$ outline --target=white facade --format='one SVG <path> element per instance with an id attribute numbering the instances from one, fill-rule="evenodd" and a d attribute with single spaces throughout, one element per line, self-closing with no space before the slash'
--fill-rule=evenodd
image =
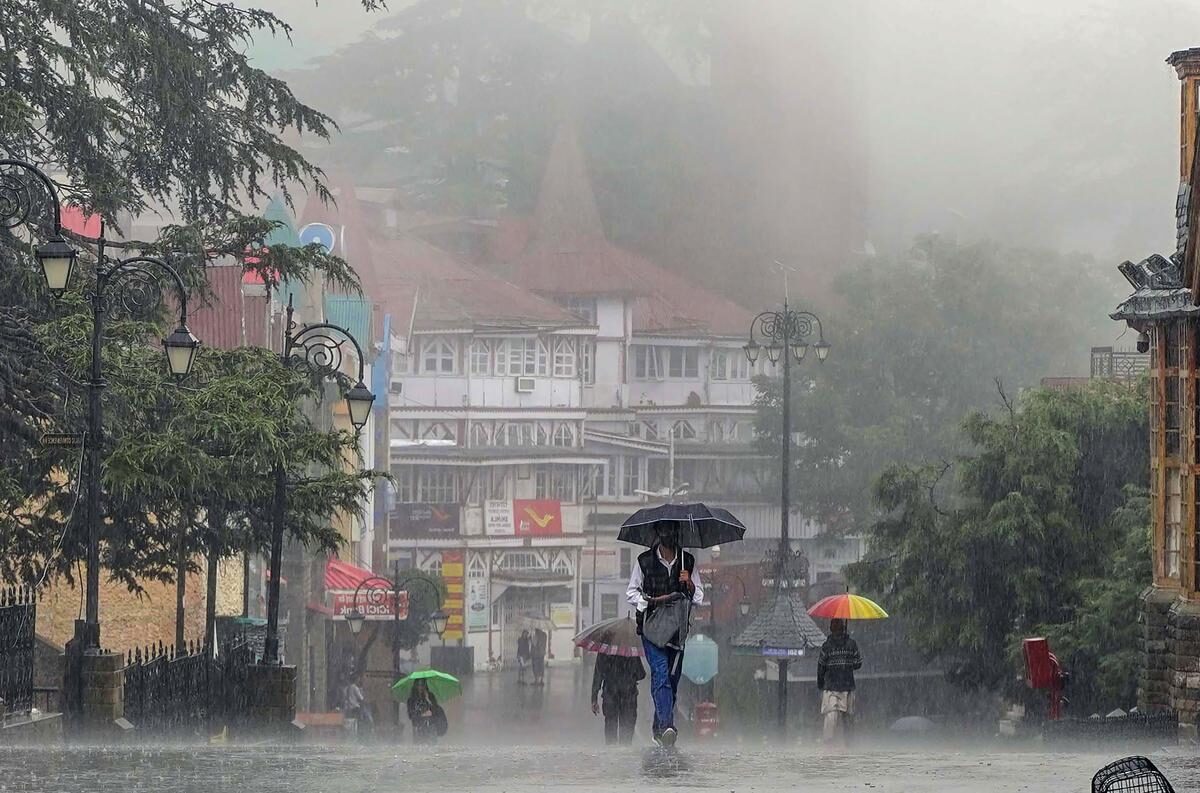
<path id="1" fill-rule="evenodd" d="M 625 583 L 639 549 L 615 541 L 619 522 L 651 499 L 646 494 L 687 485 L 687 496 L 729 506 L 749 527 L 748 537 L 778 537 L 779 503 L 766 488 L 774 458 L 756 447 L 753 377 L 765 370 L 749 364 L 737 339 L 634 334 L 632 302 L 621 298 L 567 300 L 582 325 L 574 328 L 417 330 L 409 341 L 409 353 L 395 370 L 390 412 L 391 470 L 396 479 L 394 515 L 428 514 L 423 505 L 437 506 L 445 537 L 410 522 L 402 529 L 393 522 L 387 546 L 390 559 L 441 573 L 444 558 L 463 559 L 463 642 L 474 648 L 477 668 L 491 660 L 511 665 L 519 631 L 538 624 L 547 628 L 553 661 L 574 658 L 573 635 L 592 621 L 626 614 Z M 546 535 L 498 534 L 489 529 L 490 516 L 525 502 L 557 503 L 556 532 Z M 798 519 L 794 535 L 813 562 L 813 579 L 833 565 L 845 565 L 846 547 L 832 540 L 834 557 L 810 547 L 820 528 Z"/>

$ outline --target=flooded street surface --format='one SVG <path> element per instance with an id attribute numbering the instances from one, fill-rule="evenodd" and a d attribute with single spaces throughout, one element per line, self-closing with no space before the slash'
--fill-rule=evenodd
<path id="1" fill-rule="evenodd" d="M 0 748 L 0 792 L 14 793 L 102 793 L 238 791 L 308 793 L 381 793 L 385 791 L 488 791 L 492 793 L 557 790 L 625 792 L 649 784 L 669 788 L 727 791 L 868 791 L 887 793 L 1050 791 L 1089 791 L 1091 775 L 1105 763 L 1126 753 L 1119 750 L 1100 755 L 1005 752 L 893 752 L 865 749 L 856 754 L 830 755 L 813 750 L 725 749 L 684 749 L 691 769 L 666 778 L 649 779 L 643 771 L 640 749 L 606 751 L 580 746 L 513 747 L 443 746 L 427 753 L 414 747 L 349 745 L 286 747 L 191 747 L 56 749 Z M 1179 791 L 1200 790 L 1200 763 L 1189 753 L 1154 754 L 1154 759 Z"/>

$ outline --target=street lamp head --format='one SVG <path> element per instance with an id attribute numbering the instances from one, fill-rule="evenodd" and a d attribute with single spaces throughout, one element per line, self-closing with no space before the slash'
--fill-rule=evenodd
<path id="1" fill-rule="evenodd" d="M 824 362 L 828 356 L 830 350 L 830 346 L 823 338 L 814 345 L 818 360 Z"/>
<path id="2" fill-rule="evenodd" d="M 777 364 L 780 360 L 783 349 L 781 345 L 773 343 L 768 345 L 765 347 L 767 358 L 771 364 Z"/>
<path id="3" fill-rule="evenodd" d="M 801 363 L 806 356 L 808 349 L 808 345 L 805 341 L 792 345 L 792 353 L 796 363 Z"/>
<path id="4" fill-rule="evenodd" d="M 739 610 L 740 614 L 744 617 L 748 615 L 751 607 L 751 604 L 748 597 L 743 597 L 739 603 Z"/>
<path id="5" fill-rule="evenodd" d="M 345 618 L 352 635 L 358 635 L 362 628 L 366 616 L 355 607 L 347 614 Z"/>
<path id="6" fill-rule="evenodd" d="M 72 276 L 77 256 L 77 250 L 71 246 L 61 235 L 57 234 L 35 250 L 35 255 L 38 260 L 48 288 L 55 297 L 61 296 L 68 286 Z"/>
<path id="7" fill-rule="evenodd" d="M 200 342 L 190 331 L 185 324 L 181 324 L 173 333 L 163 340 L 163 344 L 168 360 L 170 371 L 175 378 L 182 380 L 190 374 Z"/>
<path id="8" fill-rule="evenodd" d="M 375 397 L 361 380 L 346 394 L 346 399 L 351 422 L 356 431 L 360 430 L 367 424 Z"/>
<path id="9" fill-rule="evenodd" d="M 1142 331 L 1137 337 L 1136 348 L 1138 353 L 1148 353 L 1150 346 L 1150 339 L 1149 335 L 1146 331 Z"/>
<path id="10" fill-rule="evenodd" d="M 761 351 L 760 345 L 752 338 L 743 348 L 749 362 L 752 366 L 756 364 Z"/>
<path id="11" fill-rule="evenodd" d="M 447 628 L 448 620 L 448 615 L 446 612 L 439 610 L 430 615 L 430 621 L 434 631 L 440 639 L 444 634 Z"/>

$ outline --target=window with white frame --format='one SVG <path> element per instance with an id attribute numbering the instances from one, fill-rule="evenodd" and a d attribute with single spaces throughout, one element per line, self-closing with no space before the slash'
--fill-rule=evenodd
<path id="1" fill-rule="evenodd" d="M 632 455 L 627 455 L 623 457 L 622 476 L 623 485 L 622 490 L 622 495 L 629 496 L 634 495 L 636 490 L 641 488 L 640 458 Z"/>
<path id="2" fill-rule="evenodd" d="M 713 380 L 722 381 L 749 381 L 751 377 L 751 366 L 745 354 L 741 350 L 725 349 L 718 348 L 712 351 L 711 356 L 710 376 Z"/>
<path id="3" fill-rule="evenodd" d="M 454 374 L 456 370 L 457 346 L 454 340 L 442 338 L 425 339 L 422 346 L 421 367 L 422 373 L 429 374 Z"/>
<path id="4" fill-rule="evenodd" d="M 553 572 L 557 575 L 562 576 L 567 576 L 571 575 L 571 569 L 569 564 L 566 559 L 560 556 L 556 561 L 553 568 Z"/>
<path id="5" fill-rule="evenodd" d="M 407 465 L 397 469 L 393 469 L 393 474 L 395 481 L 395 503 L 417 503 L 417 469 Z"/>
<path id="6" fill-rule="evenodd" d="M 672 436 L 677 440 L 694 440 L 697 436 L 696 430 L 689 420 L 679 420 L 674 423 L 672 430 Z"/>
<path id="7" fill-rule="evenodd" d="M 496 354 L 497 374 L 505 374 L 511 376 L 547 376 L 549 369 L 549 348 L 545 339 L 533 338 L 514 338 L 501 340 L 496 346 Z"/>
<path id="8" fill-rule="evenodd" d="M 509 442 L 510 437 L 509 432 L 509 424 L 506 422 L 496 422 L 492 435 L 492 442 L 494 446 L 505 447 L 515 445 Z"/>
<path id="9" fill-rule="evenodd" d="M 442 574 L 443 565 L 440 553 L 426 565 L 426 572 L 432 576 L 440 578 Z"/>
<path id="10" fill-rule="evenodd" d="M 660 357 L 658 348 L 650 345 L 631 345 L 631 355 L 633 362 L 634 379 L 641 380 L 657 380 L 663 377 Z"/>
<path id="11" fill-rule="evenodd" d="M 469 353 L 469 371 L 472 376 L 489 376 L 492 372 L 492 351 L 487 340 L 477 339 L 471 342 Z"/>
<path id="12" fill-rule="evenodd" d="M 506 470 L 498 468 L 494 468 L 486 470 L 486 498 L 489 500 L 507 500 L 509 492 L 509 475 Z"/>
<path id="13" fill-rule="evenodd" d="M 417 422 L 413 420 L 393 420 L 391 424 L 391 438 L 394 440 L 413 440 L 416 436 L 416 426 Z"/>
<path id="14" fill-rule="evenodd" d="M 648 420 L 640 422 L 640 436 L 648 440 L 659 440 L 658 422 Z"/>
<path id="15" fill-rule="evenodd" d="M 559 447 L 572 447 L 576 446 L 576 437 L 575 424 L 572 422 L 556 422 L 554 428 L 552 438 L 552 445 Z"/>
<path id="16" fill-rule="evenodd" d="M 689 347 L 671 347 L 666 349 L 667 355 L 667 376 L 674 379 L 693 379 L 698 378 L 698 349 Z"/>
<path id="17" fill-rule="evenodd" d="M 594 366 L 595 350 L 595 342 L 590 339 L 584 339 L 579 341 L 579 362 L 580 376 L 584 385 L 590 385 L 595 383 L 595 370 Z"/>
<path id="18" fill-rule="evenodd" d="M 553 377 L 572 378 L 576 376 L 576 359 L 575 338 L 565 337 L 567 338 L 554 338 L 553 343 Z"/>
<path id="19" fill-rule="evenodd" d="M 457 481 L 455 470 L 449 467 L 429 466 L 420 469 L 418 484 L 418 502 L 430 504 L 453 504 L 458 502 L 457 493 Z"/>
<path id="20" fill-rule="evenodd" d="M 535 497 L 539 499 L 548 499 L 571 503 L 575 501 L 575 485 L 576 479 L 573 467 L 569 466 L 539 466 L 535 472 Z"/>
<path id="21" fill-rule="evenodd" d="M 601 477 L 601 471 L 595 466 L 589 466 L 579 468 L 578 488 L 579 501 L 582 503 L 591 501 L 597 497 L 596 489 Z"/>

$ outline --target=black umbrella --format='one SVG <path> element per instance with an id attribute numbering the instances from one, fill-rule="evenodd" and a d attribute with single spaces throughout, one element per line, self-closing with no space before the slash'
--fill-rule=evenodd
<path id="1" fill-rule="evenodd" d="M 619 540 L 652 548 L 662 534 L 673 531 L 681 547 L 705 548 L 742 539 L 746 529 L 740 521 L 725 509 L 711 508 L 701 503 L 689 504 L 665 504 L 640 510 L 623 522 L 618 536 Z"/>

